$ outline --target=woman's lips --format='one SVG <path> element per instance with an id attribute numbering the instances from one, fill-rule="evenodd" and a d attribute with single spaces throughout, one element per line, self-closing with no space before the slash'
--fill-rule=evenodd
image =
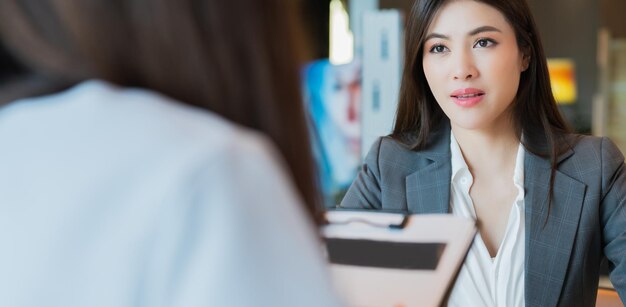
<path id="1" fill-rule="evenodd" d="M 478 89 L 470 88 L 455 90 L 451 95 L 453 102 L 459 106 L 464 107 L 471 107 L 477 105 L 483 98 L 485 94 L 482 90 Z"/>

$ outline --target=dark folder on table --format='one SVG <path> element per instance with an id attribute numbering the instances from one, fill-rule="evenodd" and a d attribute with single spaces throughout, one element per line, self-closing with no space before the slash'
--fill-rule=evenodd
<path id="1" fill-rule="evenodd" d="M 476 232 L 475 222 L 470 219 L 458 217 L 448 214 L 416 215 L 373 211 L 331 210 L 326 213 L 327 224 L 322 229 L 334 284 L 339 293 L 350 307 L 439 306 L 449 291 L 474 237 Z"/>

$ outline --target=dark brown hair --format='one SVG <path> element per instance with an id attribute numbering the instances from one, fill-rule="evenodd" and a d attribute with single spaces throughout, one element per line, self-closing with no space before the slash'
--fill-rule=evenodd
<path id="1" fill-rule="evenodd" d="M 27 76 L 59 88 L 70 86 L 86 79 L 98 78 L 123 86 L 141 87 L 160 92 L 182 102 L 214 112 L 236 123 L 263 132 L 273 140 L 286 161 L 292 177 L 305 201 L 308 211 L 317 218 L 320 206 L 299 85 L 299 66 L 303 59 L 297 1 L 287 0 L 231 0 L 225 1 L 179 0 L 0 0 L 0 39 L 15 58 L 27 68 Z"/>
<path id="2" fill-rule="evenodd" d="M 525 0 L 475 0 L 491 6 L 501 12 L 514 29 L 518 46 L 523 54 L 529 58 L 529 66 L 521 75 L 518 91 L 512 107 L 514 125 L 520 136 L 522 132 L 525 137 L 521 141 L 526 149 L 532 153 L 550 159 L 552 167 L 549 196 L 553 191 L 554 174 L 558 155 L 569 148 L 565 136 L 570 130 L 558 111 L 551 89 L 546 59 L 535 22 Z M 405 60 L 395 124 L 392 136 L 416 151 L 427 146 L 432 132 L 446 117 L 434 98 L 425 77 L 422 64 L 424 41 L 429 27 L 438 11 L 448 0 L 416 0 L 408 19 L 405 40 Z"/>

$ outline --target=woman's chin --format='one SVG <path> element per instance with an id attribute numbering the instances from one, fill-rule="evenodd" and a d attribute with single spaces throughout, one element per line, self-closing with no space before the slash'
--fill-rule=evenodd
<path id="1" fill-rule="evenodd" d="M 451 126 L 465 130 L 484 130 L 484 129 L 489 127 L 491 125 L 487 121 L 481 118 L 471 118 L 455 119 L 453 118 L 450 120 Z"/>

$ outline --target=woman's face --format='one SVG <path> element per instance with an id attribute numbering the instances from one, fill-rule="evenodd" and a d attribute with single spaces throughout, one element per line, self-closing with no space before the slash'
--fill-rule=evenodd
<path id="1" fill-rule="evenodd" d="M 521 73 L 526 69 L 527 63 L 518 47 L 514 31 L 504 16 L 496 9 L 486 4 L 469 0 L 448 1 L 435 16 L 426 34 L 426 38 L 423 48 L 423 68 L 428 84 L 438 103 L 451 122 L 452 127 L 471 130 L 487 130 L 500 129 L 505 125 L 510 125 L 510 110 L 518 89 Z"/>

